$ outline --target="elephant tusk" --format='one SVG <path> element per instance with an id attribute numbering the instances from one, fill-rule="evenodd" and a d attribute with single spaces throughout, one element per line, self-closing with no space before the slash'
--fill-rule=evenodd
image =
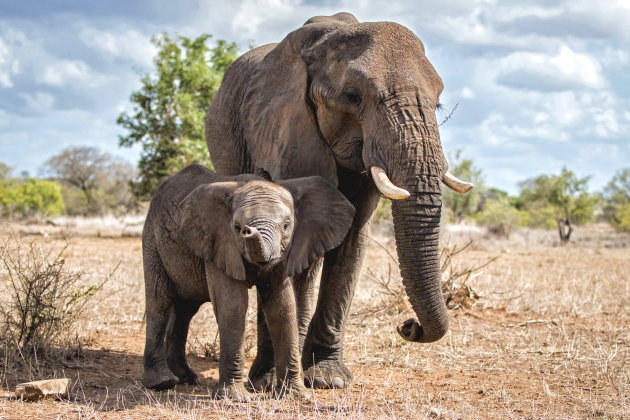
<path id="1" fill-rule="evenodd" d="M 392 183 L 383 169 L 377 166 L 371 166 L 370 169 L 373 179 L 377 187 L 382 194 L 391 199 L 396 200 L 408 198 L 411 194 L 406 190 L 398 187 Z"/>
<path id="2" fill-rule="evenodd" d="M 475 186 L 471 183 L 463 181 L 459 179 L 447 171 L 443 177 L 442 182 L 448 187 L 454 191 L 460 193 L 465 193 L 471 190 Z"/>

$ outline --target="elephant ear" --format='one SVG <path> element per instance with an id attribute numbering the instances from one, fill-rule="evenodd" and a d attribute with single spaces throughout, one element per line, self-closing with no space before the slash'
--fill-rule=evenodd
<path id="1" fill-rule="evenodd" d="M 320 135 L 315 116 L 309 96 L 309 74 L 305 59 L 313 48 L 338 27 L 348 24 L 354 17 L 346 13 L 340 16 L 312 18 L 302 27 L 291 33 L 264 57 L 258 69 L 251 79 L 241 110 L 243 115 L 248 115 L 243 128 L 249 154 L 254 162 L 268 173 L 273 181 L 315 175 L 320 175 L 337 186 L 337 172 L 335 158 L 328 146 Z"/>
<path id="2" fill-rule="evenodd" d="M 282 181 L 278 183 L 289 190 L 293 196 L 295 211 L 295 227 L 288 257 L 287 270 L 289 276 L 293 276 L 302 272 L 314 261 L 325 252 L 334 248 L 341 244 L 351 226 L 355 212 L 354 207 L 331 183 L 319 176 L 308 177 Z"/>
<path id="3" fill-rule="evenodd" d="M 244 183 L 229 181 L 201 185 L 193 190 L 189 195 L 184 198 L 180 204 L 180 233 L 186 244 L 196 256 L 212 262 L 229 276 L 239 280 L 245 280 L 246 276 L 244 263 L 232 233 L 231 198 L 233 192 Z"/>

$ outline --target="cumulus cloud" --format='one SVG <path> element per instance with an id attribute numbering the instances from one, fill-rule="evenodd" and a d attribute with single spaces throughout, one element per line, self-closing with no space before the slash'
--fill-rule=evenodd
<path id="1" fill-rule="evenodd" d="M 28 93 L 22 93 L 20 96 L 24 98 L 25 101 L 28 108 L 35 112 L 40 113 L 46 112 L 52 109 L 55 102 L 55 99 L 49 92 L 38 91 L 32 94 Z"/>
<path id="2" fill-rule="evenodd" d="M 138 76 L 131 68 L 150 69 L 154 50 L 149 37 L 162 31 L 192 36 L 210 32 L 218 39 L 236 40 L 241 47 L 279 41 L 311 16 L 349 11 L 363 21 L 387 20 L 402 23 L 417 34 L 424 41 L 427 53 L 447 86 L 441 98 L 448 108 L 461 103 L 452 119 L 440 129 L 446 152 L 461 148 L 486 172 L 490 184 L 515 193 L 518 180 L 555 171 L 566 165 L 583 176 L 594 174 L 592 188 L 599 188 L 616 170 L 630 162 L 630 105 L 628 65 L 630 61 L 630 2 L 623 0 L 592 1 L 586 0 L 533 0 L 526 2 L 487 0 L 446 0 L 438 2 L 427 0 L 337 0 L 237 0 L 226 2 L 207 0 L 184 0 L 179 9 L 186 15 L 168 16 L 169 11 L 152 11 L 160 26 L 144 17 L 140 5 L 136 15 L 97 17 L 79 11 L 73 23 L 63 27 L 50 18 L 43 27 L 38 21 L 26 26 L 0 20 L 0 123 L 0 154 L 12 153 L 19 160 L 24 153 L 13 152 L 16 135 L 41 154 L 43 138 L 49 143 L 87 141 L 116 148 L 116 115 L 128 106 L 128 94 L 138 87 Z M 19 100 L 20 110 L 6 99 L 11 93 Z M 79 107 L 82 112 L 69 112 Z"/>
<path id="3" fill-rule="evenodd" d="M 53 59 L 42 63 L 38 76 L 38 81 L 43 84 L 58 87 L 82 85 L 89 85 L 98 83 L 99 79 L 94 73 L 89 65 L 80 60 L 62 60 Z"/>
<path id="4" fill-rule="evenodd" d="M 471 99 L 475 97 L 473 90 L 467 87 L 465 87 L 461 89 L 461 96 L 466 99 Z"/>
<path id="5" fill-rule="evenodd" d="M 7 42 L 0 35 L 0 87 L 8 88 L 13 86 L 12 80 L 12 76 L 19 72 L 19 60 L 14 57 L 12 52 Z"/>
<path id="6" fill-rule="evenodd" d="M 106 30 L 97 29 L 84 23 L 79 31 L 79 38 L 84 44 L 101 52 L 112 58 L 128 61 L 143 67 L 147 67 L 151 66 L 153 58 L 157 52 L 157 48 L 151 43 L 150 36 L 141 33 L 134 29 Z"/>
<path id="7" fill-rule="evenodd" d="M 527 52 L 515 52 L 508 55 L 498 61 L 497 81 L 503 85 L 519 89 L 528 89 L 542 91 L 549 91 L 579 89 L 598 89 L 604 87 L 605 83 L 601 66 L 595 58 L 587 54 L 577 53 L 564 44 L 556 54 L 551 55 Z"/>

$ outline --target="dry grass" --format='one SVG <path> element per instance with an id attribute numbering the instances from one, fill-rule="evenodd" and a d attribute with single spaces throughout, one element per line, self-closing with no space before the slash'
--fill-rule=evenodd
<path id="1" fill-rule="evenodd" d="M 141 249 L 139 238 L 72 237 L 67 253 L 68 263 L 101 279 L 121 261 L 120 268 L 97 295 L 85 314 L 77 332 L 83 343 L 82 351 L 58 362 L 43 362 L 40 371 L 47 377 L 67 376 L 75 380 L 69 401 L 28 403 L 0 399 L 0 417 L 21 418 L 29 416 L 71 418 L 337 418 L 628 418 L 630 412 L 630 238 L 600 226 L 575 231 L 574 243 L 556 247 L 555 232 L 525 231 L 515 232 L 509 240 L 493 238 L 481 230 L 457 227 L 445 230 L 445 246 L 461 248 L 473 238 L 473 243 L 450 259 L 450 276 L 457 273 L 454 290 L 472 291 L 477 297 L 451 311 L 451 328 L 447 336 L 435 344 L 409 344 L 398 337 L 394 326 L 413 315 L 404 296 L 400 297 L 400 277 L 389 253 L 395 254 L 393 240 L 387 229 L 374 230 L 373 235 L 382 246 L 370 246 L 346 330 L 345 361 L 356 377 L 354 385 L 346 390 L 317 390 L 309 402 L 260 398 L 248 405 L 210 399 L 209 388 L 215 384 L 219 373 L 215 354 L 216 325 L 210 304 L 204 306 L 193 322 L 189 344 L 191 366 L 204 377 L 200 386 L 179 386 L 173 391 L 160 393 L 144 390 L 139 383 L 144 336 Z M 2 362 L 2 389 L 11 389 L 26 377 L 23 368 L 8 369 Z M 255 296 L 251 294 L 248 333 L 248 362 L 254 357 L 255 327 Z M 63 241 L 55 238 L 54 227 L 34 227 L 51 230 L 46 246 L 59 247 Z M 485 267 L 466 273 L 469 268 L 478 268 L 497 255 L 501 257 Z"/>

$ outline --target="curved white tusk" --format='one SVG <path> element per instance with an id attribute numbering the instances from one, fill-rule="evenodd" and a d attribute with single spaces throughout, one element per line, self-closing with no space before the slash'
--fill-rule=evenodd
<path id="1" fill-rule="evenodd" d="M 465 193 L 471 190 L 475 186 L 471 183 L 462 181 L 447 171 L 444 176 L 442 180 L 445 185 L 454 191 L 460 193 Z"/>
<path id="2" fill-rule="evenodd" d="M 395 200 L 408 198 L 411 194 L 406 190 L 398 187 L 391 182 L 383 169 L 379 167 L 375 166 L 371 166 L 370 169 L 373 179 L 377 187 L 382 194 L 391 199 Z"/>

